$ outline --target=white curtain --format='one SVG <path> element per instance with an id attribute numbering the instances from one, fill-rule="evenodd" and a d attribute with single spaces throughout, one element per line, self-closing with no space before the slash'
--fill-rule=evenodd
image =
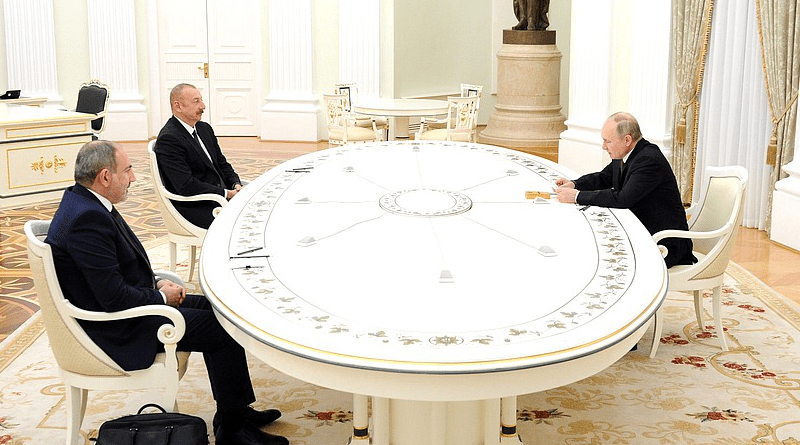
<path id="1" fill-rule="evenodd" d="M 706 38 L 710 30 L 709 17 L 713 16 L 714 0 L 673 0 L 672 5 L 673 34 L 672 57 L 675 85 L 675 102 L 673 112 L 673 142 L 671 164 L 677 178 L 682 201 L 686 203 L 691 202 L 692 198 L 696 158 L 699 99 L 703 83 L 703 76 L 706 60 L 707 43 Z"/>
<path id="2" fill-rule="evenodd" d="M 746 168 L 749 174 L 745 203 L 743 226 L 766 230 L 767 208 L 771 169 L 765 162 L 766 150 L 772 129 L 765 87 L 756 17 L 756 6 L 754 1 L 720 1 L 715 4 L 706 70 L 701 98 L 696 170 L 694 188 L 694 202 L 699 194 L 706 166 L 740 165 Z"/>

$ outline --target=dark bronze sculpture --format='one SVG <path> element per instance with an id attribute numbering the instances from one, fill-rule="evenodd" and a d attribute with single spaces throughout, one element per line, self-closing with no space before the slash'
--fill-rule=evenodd
<path id="1" fill-rule="evenodd" d="M 546 30 L 549 25 L 549 21 L 547 16 L 549 7 L 549 0 L 513 0 L 514 13 L 520 22 L 511 29 L 518 30 Z"/>

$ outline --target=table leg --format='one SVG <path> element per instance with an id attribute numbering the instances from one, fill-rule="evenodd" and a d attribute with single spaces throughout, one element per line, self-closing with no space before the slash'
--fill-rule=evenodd
<path id="1" fill-rule="evenodd" d="M 401 139 L 409 139 L 409 117 L 404 117 L 400 116 L 394 118 L 394 139 L 400 138 Z"/>
<path id="2" fill-rule="evenodd" d="M 360 394 L 353 394 L 353 434 L 349 444 L 354 445 L 362 444 L 367 445 L 370 443 L 369 431 L 368 397 Z"/>
<path id="3" fill-rule="evenodd" d="M 501 442 L 500 419 L 500 399 L 477 401 L 455 402 L 428 402 L 372 397 L 371 445 L 500 445 L 506 443 Z M 350 444 L 361 444 L 352 438 Z M 358 417 L 354 406 L 354 420 Z"/>
<path id="4" fill-rule="evenodd" d="M 373 426 L 372 441 L 372 445 L 390 445 L 390 426 L 389 422 L 390 412 L 390 400 L 386 398 L 374 397 L 372 399 L 372 420 Z"/>
<path id="5" fill-rule="evenodd" d="M 500 445 L 501 429 L 501 425 L 498 421 L 501 411 L 501 399 L 490 399 L 484 401 L 484 417 L 483 421 L 484 429 L 484 434 L 483 445 Z"/>
<path id="6" fill-rule="evenodd" d="M 448 408 L 446 402 L 431 402 L 430 431 L 429 437 L 430 441 L 430 445 L 447 445 L 448 423 Z"/>
<path id="7" fill-rule="evenodd" d="M 517 396 L 512 396 L 510 397 L 501 398 L 501 445 L 521 445 L 522 443 L 521 439 L 518 434 L 516 425 L 517 417 L 516 407 Z"/>

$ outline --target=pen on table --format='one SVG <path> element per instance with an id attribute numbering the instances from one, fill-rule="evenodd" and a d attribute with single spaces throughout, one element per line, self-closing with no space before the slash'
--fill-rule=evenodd
<path id="1" fill-rule="evenodd" d="M 581 207 L 577 210 L 581 211 L 584 211 L 590 207 L 592 206 L 589 205 L 585 205 Z"/>
<path id="2" fill-rule="evenodd" d="M 261 247 L 257 247 L 244 251 L 240 252 L 236 255 L 241 255 L 254 252 L 255 251 L 260 250 L 263 248 Z"/>

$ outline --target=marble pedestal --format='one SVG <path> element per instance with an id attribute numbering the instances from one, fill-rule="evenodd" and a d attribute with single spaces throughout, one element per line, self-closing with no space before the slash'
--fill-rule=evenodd
<path id="1" fill-rule="evenodd" d="M 490 117 L 487 127 L 478 136 L 478 142 L 516 149 L 554 161 L 558 160 L 558 145 L 560 133 L 566 129 L 565 123 L 566 117 L 561 113 L 560 96 L 560 64 L 562 56 L 555 44 L 555 31 L 520 31 L 504 30 L 503 44 L 497 55 L 498 61 L 498 89 L 494 115 Z"/>

